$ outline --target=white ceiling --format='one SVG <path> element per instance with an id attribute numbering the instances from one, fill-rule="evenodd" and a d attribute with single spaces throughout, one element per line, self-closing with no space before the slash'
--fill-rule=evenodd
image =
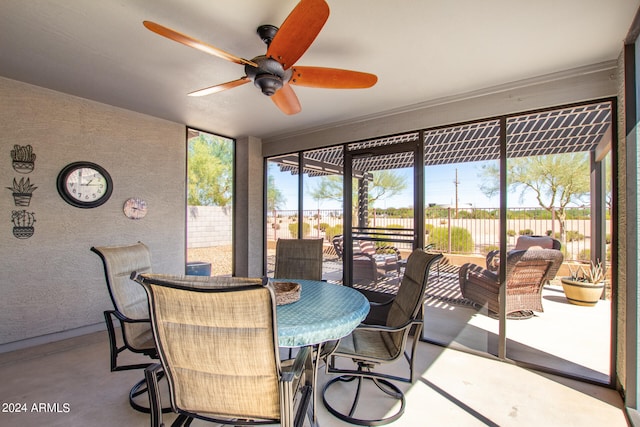
<path id="1" fill-rule="evenodd" d="M 372 115 L 446 97 L 547 74 L 617 59 L 640 0 L 447 0 L 327 0 L 331 13 L 321 33 L 297 64 L 350 69 L 377 74 L 379 81 L 372 89 L 336 90 L 294 87 L 302 106 L 302 113 L 286 117 L 252 83 L 201 98 L 187 97 L 188 92 L 243 77 L 243 67 L 160 37 L 143 27 L 142 20 L 151 20 L 201 40 L 242 58 L 250 59 L 267 51 L 255 31 L 260 24 L 280 25 L 299 1 L 293 0 L 0 0 L 0 75 L 177 122 L 230 137 L 251 136 L 266 138 Z"/>

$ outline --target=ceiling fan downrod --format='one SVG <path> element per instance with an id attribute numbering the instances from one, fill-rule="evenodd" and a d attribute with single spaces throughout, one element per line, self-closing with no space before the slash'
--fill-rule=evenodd
<path id="1" fill-rule="evenodd" d="M 263 93 L 268 96 L 272 96 L 277 90 L 281 89 L 284 83 L 289 81 L 292 73 L 291 70 L 285 70 L 279 62 L 274 59 L 262 55 L 254 58 L 252 62 L 256 63 L 258 66 L 245 65 L 245 73 Z M 278 31 L 278 27 L 271 25 L 262 25 L 257 28 L 257 32 L 260 38 L 268 47 L 271 43 Z"/>

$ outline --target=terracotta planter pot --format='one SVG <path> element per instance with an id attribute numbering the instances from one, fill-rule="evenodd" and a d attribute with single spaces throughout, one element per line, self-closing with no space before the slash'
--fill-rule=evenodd
<path id="1" fill-rule="evenodd" d="M 595 306 L 602 294 L 604 289 L 604 282 L 597 284 L 581 282 L 572 280 L 569 278 L 561 278 L 561 282 L 567 299 L 572 304 L 583 306 Z"/>

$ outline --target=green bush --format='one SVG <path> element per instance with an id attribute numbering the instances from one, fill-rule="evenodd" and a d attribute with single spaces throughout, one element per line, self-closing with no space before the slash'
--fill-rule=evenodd
<path id="1" fill-rule="evenodd" d="M 512 237 L 514 237 L 516 234 L 515 230 L 513 230 L 509 229 L 507 232 L 507 236 Z"/>
<path id="2" fill-rule="evenodd" d="M 584 249 L 580 251 L 577 256 L 577 259 L 581 261 L 589 261 L 591 258 L 590 253 L 590 249 Z"/>
<path id="3" fill-rule="evenodd" d="M 451 251 L 459 253 L 472 253 L 474 249 L 474 243 L 471 234 L 467 229 L 459 227 L 451 227 Z M 429 233 L 429 243 L 434 244 L 436 250 L 447 251 L 448 249 L 449 231 L 447 227 L 436 227 Z"/>
<path id="4" fill-rule="evenodd" d="M 489 245 L 485 247 L 484 247 L 482 251 L 482 253 L 486 256 L 489 252 L 497 250 L 499 250 L 499 246 L 495 245 Z"/>
<path id="5" fill-rule="evenodd" d="M 529 229 L 522 229 L 519 231 L 519 235 L 525 235 L 529 236 L 534 235 L 534 234 L 533 230 Z"/>
<path id="6" fill-rule="evenodd" d="M 431 233 L 435 226 L 433 224 L 427 223 L 425 225 L 425 234 L 429 235 Z"/>
<path id="7" fill-rule="evenodd" d="M 323 222 L 317 225 L 318 230 L 322 232 L 326 231 L 327 228 L 330 227 L 330 224 Z"/>
<path id="8" fill-rule="evenodd" d="M 298 223 L 290 223 L 288 227 L 292 238 L 297 238 L 298 236 Z M 302 224 L 303 230 L 303 236 L 307 236 L 311 233 L 311 228 L 310 224 L 306 222 Z"/>
<path id="9" fill-rule="evenodd" d="M 334 226 L 330 226 L 325 229 L 325 235 L 326 239 L 330 241 L 337 235 L 338 235 L 342 234 L 343 230 L 342 225 L 339 224 Z"/>
<path id="10" fill-rule="evenodd" d="M 579 241 L 584 240 L 584 235 L 578 232 L 573 230 L 568 230 L 570 231 L 566 231 L 566 242 Z"/>

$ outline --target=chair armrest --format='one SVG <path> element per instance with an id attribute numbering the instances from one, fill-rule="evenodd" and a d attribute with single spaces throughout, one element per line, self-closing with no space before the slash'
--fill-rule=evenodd
<path id="1" fill-rule="evenodd" d="M 474 264 L 468 263 L 461 266 L 459 272 L 459 282 L 462 293 L 466 298 L 467 285 L 472 284 L 496 292 L 500 285 L 498 274 Z"/>
<path id="2" fill-rule="evenodd" d="M 492 250 L 487 254 L 486 259 L 486 268 L 492 271 L 497 271 L 499 267 L 499 257 L 500 251 L 498 250 Z"/>
<path id="3" fill-rule="evenodd" d="M 355 328 L 359 330 L 376 331 L 380 331 L 397 332 L 411 327 L 416 324 L 421 324 L 421 320 L 417 319 L 413 319 L 400 326 L 396 327 L 392 327 L 384 325 L 377 325 L 361 324 Z"/>
<path id="4" fill-rule="evenodd" d="M 119 320 L 123 322 L 130 323 L 150 323 L 150 319 L 149 318 L 141 319 L 133 319 L 129 318 L 118 311 L 116 310 L 109 310 L 108 313 L 113 315 L 114 316 Z"/>
<path id="5" fill-rule="evenodd" d="M 388 305 L 392 303 L 395 299 L 396 298 L 391 298 L 383 302 L 379 302 L 369 301 L 369 303 L 370 307 L 383 307 Z"/>

